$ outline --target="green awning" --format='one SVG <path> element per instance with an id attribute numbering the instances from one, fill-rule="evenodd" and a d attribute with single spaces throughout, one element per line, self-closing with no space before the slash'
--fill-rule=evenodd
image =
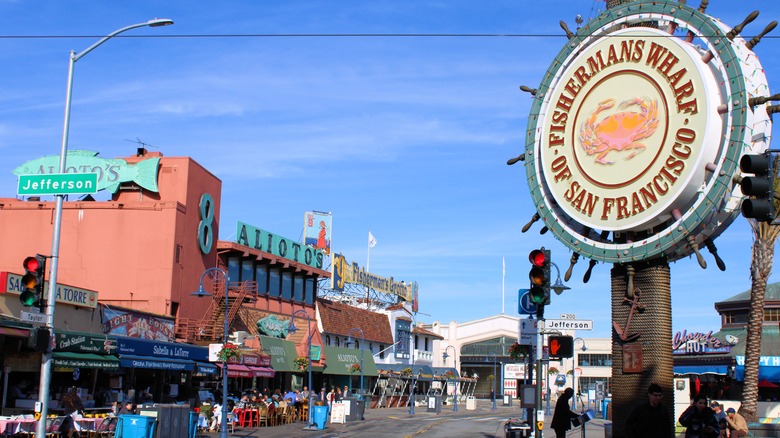
<path id="1" fill-rule="evenodd" d="M 361 371 L 353 372 L 349 371 L 353 364 L 360 364 L 361 358 L 361 350 L 339 347 L 325 346 L 324 351 L 326 358 L 326 367 L 322 374 L 339 375 L 359 375 Z M 372 355 L 370 351 L 362 351 L 363 359 L 363 376 L 378 376 L 377 368 Z"/>
<path id="2" fill-rule="evenodd" d="M 264 354 L 271 356 L 271 368 L 278 372 L 298 372 L 302 371 L 293 362 L 297 356 L 296 348 L 294 343 L 281 339 L 259 335 Z"/>
<path id="3" fill-rule="evenodd" d="M 54 362 L 54 367 L 63 368 L 88 368 L 108 370 L 118 370 L 120 367 L 119 359 L 115 356 L 111 355 L 100 355 L 88 353 L 62 352 L 55 351 L 51 354 Z"/>

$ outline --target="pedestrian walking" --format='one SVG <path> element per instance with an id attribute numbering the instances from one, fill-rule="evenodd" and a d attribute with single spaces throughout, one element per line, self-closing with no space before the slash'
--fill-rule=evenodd
<path id="1" fill-rule="evenodd" d="M 566 388 L 563 394 L 557 400 L 551 423 L 552 428 L 556 434 L 556 438 L 565 438 L 566 432 L 571 429 L 571 419 L 578 417 L 580 415 L 569 409 L 570 401 L 574 393 L 573 388 Z"/>

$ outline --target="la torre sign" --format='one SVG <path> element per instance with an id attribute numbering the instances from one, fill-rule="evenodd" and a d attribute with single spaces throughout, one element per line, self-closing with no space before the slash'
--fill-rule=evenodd
<path id="1" fill-rule="evenodd" d="M 748 97 L 767 94 L 768 87 L 761 63 L 740 37 L 731 42 L 724 35 L 730 28 L 693 8 L 675 3 L 640 2 L 614 9 L 585 25 L 561 50 L 535 94 L 527 132 L 525 163 L 529 188 L 540 217 L 555 236 L 573 251 L 597 261 L 620 263 L 663 257 L 670 261 L 691 255 L 695 248 L 716 237 L 737 217 L 742 196 L 734 177 L 740 173 L 737 164 L 742 154 L 766 151 L 772 125 L 765 108 L 748 106 Z M 631 26 L 642 21 L 659 21 L 661 29 Z M 686 28 L 696 41 L 678 36 Z M 677 27 L 679 32 L 670 32 L 668 27 Z"/>

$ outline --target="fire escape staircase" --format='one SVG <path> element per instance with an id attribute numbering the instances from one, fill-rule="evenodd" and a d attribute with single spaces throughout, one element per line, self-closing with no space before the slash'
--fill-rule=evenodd
<path id="1" fill-rule="evenodd" d="M 211 340 L 220 341 L 224 339 L 224 332 L 225 310 L 227 305 L 228 328 L 232 324 L 244 303 L 250 303 L 256 301 L 257 291 L 257 281 L 233 282 L 229 283 L 227 297 L 225 293 L 225 281 L 216 281 L 212 296 L 212 300 L 202 320 L 187 320 L 181 317 L 177 325 L 177 337 L 190 341 L 201 340 Z"/>

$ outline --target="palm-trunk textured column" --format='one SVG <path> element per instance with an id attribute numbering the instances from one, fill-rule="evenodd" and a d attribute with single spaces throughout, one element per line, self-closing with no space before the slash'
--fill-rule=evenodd
<path id="1" fill-rule="evenodd" d="M 612 402 L 613 436 L 617 438 L 624 436 L 624 422 L 637 400 L 647 400 L 647 388 L 652 383 L 658 383 L 663 389 L 665 406 L 673 416 L 673 374 L 670 272 L 668 263 L 664 262 L 634 263 L 634 292 L 638 291 L 639 305 L 643 306 L 643 310 L 635 309 L 627 326 L 632 304 L 627 299 L 628 273 L 625 265 L 615 265 L 611 271 L 612 301 L 612 322 L 618 325 L 629 340 L 636 338 L 631 342 L 622 341 L 613 327 L 612 368 Z M 624 373 L 624 347 L 628 344 L 642 343 L 642 371 L 637 373 Z"/>

